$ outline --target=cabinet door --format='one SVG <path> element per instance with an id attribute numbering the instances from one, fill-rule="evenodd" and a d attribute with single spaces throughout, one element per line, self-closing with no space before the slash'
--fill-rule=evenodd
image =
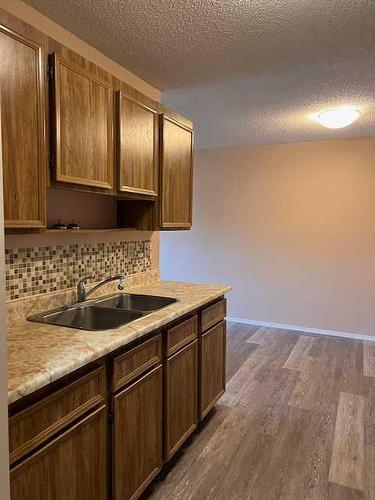
<path id="1" fill-rule="evenodd" d="M 29 40 L 20 36 L 0 25 L 0 78 L 3 168 L 5 227 L 10 228 L 40 228 L 45 227 L 45 181 L 46 165 L 45 132 L 44 81 L 40 46 Z"/>
<path id="2" fill-rule="evenodd" d="M 164 115 L 161 115 L 161 136 L 160 140 L 161 168 L 161 219 L 160 224 L 161 228 L 170 229 L 187 229 L 191 228 L 192 222 L 192 159 L 193 131 L 181 124 Z"/>
<path id="3" fill-rule="evenodd" d="M 198 343 L 195 341 L 171 357 L 167 360 L 166 377 L 166 430 L 165 434 L 166 444 L 166 457 L 168 461 L 197 426 L 198 394 Z"/>
<path id="4" fill-rule="evenodd" d="M 137 498 L 160 470 L 162 466 L 162 448 L 163 404 L 162 367 L 159 366 L 123 391 L 114 397 L 113 447 L 114 451 L 113 480 L 114 496 L 115 500 L 125 500 Z"/>
<path id="5" fill-rule="evenodd" d="M 118 101 L 118 182 L 118 189 L 122 192 L 127 192 L 145 195 L 157 196 L 158 156 L 158 115 L 156 111 L 130 98 L 119 92 Z"/>
<path id="6" fill-rule="evenodd" d="M 107 441 L 106 428 L 106 408 L 102 407 L 34 454 L 12 470 L 10 474 L 11 490 L 11 500 L 105 500 L 107 496 L 107 462 L 106 445 Z"/>
<path id="7" fill-rule="evenodd" d="M 110 85 L 100 80 L 88 72 L 55 54 L 53 65 L 54 82 L 55 144 L 55 177 L 57 181 L 101 188 L 109 189 L 113 188 L 113 128 L 112 91 Z"/>
<path id="8" fill-rule="evenodd" d="M 200 403 L 199 407 L 200 418 L 204 418 L 224 392 L 225 390 L 226 364 L 226 325 L 224 320 L 201 336 L 200 355 Z"/>

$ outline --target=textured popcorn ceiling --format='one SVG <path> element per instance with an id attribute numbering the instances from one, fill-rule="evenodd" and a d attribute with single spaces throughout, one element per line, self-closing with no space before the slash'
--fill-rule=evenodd
<path id="1" fill-rule="evenodd" d="M 164 100 L 192 118 L 196 126 L 198 147 L 214 147 L 321 139 L 375 134 L 374 94 L 375 84 L 375 0 L 225 0 L 25 0 L 31 5 L 110 57 L 152 84 L 166 91 Z M 307 114 L 329 106 L 344 103 L 360 104 L 365 108 L 365 114 L 356 124 L 340 131 L 326 130 L 306 119 Z"/>

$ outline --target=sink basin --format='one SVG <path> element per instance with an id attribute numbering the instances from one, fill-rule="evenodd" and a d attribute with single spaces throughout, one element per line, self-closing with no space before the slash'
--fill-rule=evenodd
<path id="1" fill-rule="evenodd" d="M 113 309 L 97 306 L 94 304 L 79 304 L 66 308 L 35 315 L 28 318 L 31 321 L 56 325 L 85 330 L 96 331 L 117 328 L 123 325 L 143 316 L 141 312 L 119 309 Z"/>
<path id="2" fill-rule="evenodd" d="M 75 304 L 71 306 L 30 316 L 28 320 L 35 322 L 43 323 L 85 330 L 94 331 L 107 330 L 117 328 L 171 304 L 177 301 L 177 299 L 165 297 L 134 294 L 119 294 L 114 296 L 104 298 Z"/>
<path id="3" fill-rule="evenodd" d="M 145 313 L 150 313 L 167 306 L 177 301 L 178 300 L 174 298 L 137 294 L 118 294 L 118 295 L 95 302 L 102 307 L 120 309 L 120 310 L 139 311 Z"/>

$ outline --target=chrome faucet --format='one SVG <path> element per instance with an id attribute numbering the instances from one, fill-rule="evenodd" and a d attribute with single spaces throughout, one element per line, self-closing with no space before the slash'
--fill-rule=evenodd
<path id="1" fill-rule="evenodd" d="M 112 277 L 110 277 L 102 281 L 88 291 L 86 291 L 86 281 L 90 279 L 94 279 L 96 275 L 92 275 L 83 278 L 78 281 L 77 286 L 77 302 L 84 302 L 88 297 L 90 295 L 103 286 L 108 283 L 114 281 L 119 280 L 118 289 L 123 290 L 125 286 L 125 275 L 119 275 Z"/>

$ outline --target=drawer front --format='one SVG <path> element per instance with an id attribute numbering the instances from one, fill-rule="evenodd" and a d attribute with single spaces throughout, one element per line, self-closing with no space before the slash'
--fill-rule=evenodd
<path id="1" fill-rule="evenodd" d="M 189 343 L 197 338 L 198 334 L 198 319 L 197 314 L 172 328 L 167 331 L 167 352 L 168 356 L 172 355 Z"/>
<path id="2" fill-rule="evenodd" d="M 106 383 L 105 370 L 103 366 L 85 376 L 14 416 L 9 419 L 9 432 L 10 462 L 13 463 L 42 443 L 89 410 L 104 402 L 106 394 Z"/>
<path id="3" fill-rule="evenodd" d="M 226 316 L 226 298 L 219 301 L 204 309 L 201 314 L 201 331 L 204 332 L 216 324 L 224 320 Z"/>
<path id="4" fill-rule="evenodd" d="M 160 363 L 162 359 L 162 346 L 161 333 L 151 339 L 141 344 L 141 345 L 114 359 L 113 376 L 113 392 L 119 389 L 147 371 L 151 369 Z"/>
<path id="5" fill-rule="evenodd" d="M 10 500 L 107 500 L 107 406 L 102 406 L 70 427 L 64 432 L 11 469 L 10 474 Z"/>

